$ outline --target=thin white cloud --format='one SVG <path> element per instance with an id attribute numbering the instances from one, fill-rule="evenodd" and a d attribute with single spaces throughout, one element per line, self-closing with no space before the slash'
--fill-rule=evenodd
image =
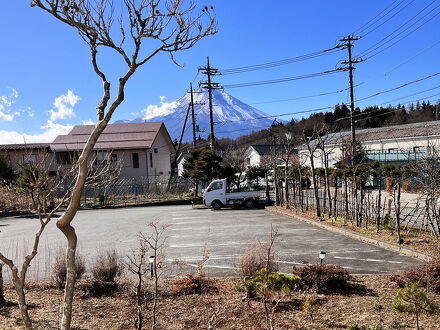
<path id="1" fill-rule="evenodd" d="M 68 133 L 73 127 L 73 125 L 62 125 L 54 122 L 48 119 L 46 125 L 39 127 L 43 132 L 34 135 L 30 134 L 21 133 L 14 131 L 10 131 L 0 130 L 0 143 L 5 144 L 26 143 L 51 142 L 59 135 L 64 135 Z"/>
<path id="2" fill-rule="evenodd" d="M 12 121 L 17 116 L 21 114 L 19 113 L 21 112 L 12 110 L 11 107 L 16 101 L 18 97 L 18 91 L 13 88 L 9 87 L 10 91 L 11 90 L 10 94 L 6 95 L 0 95 L 0 121 Z"/>
<path id="3" fill-rule="evenodd" d="M 96 124 L 92 121 L 94 120 L 89 119 L 85 121 L 84 119 L 82 122 L 82 124 L 85 125 L 94 125 Z"/>
<path id="4" fill-rule="evenodd" d="M 75 115 L 73 108 L 80 99 L 80 97 L 76 95 L 69 89 L 66 94 L 61 95 L 56 97 L 53 104 L 56 110 L 52 109 L 48 111 L 51 113 L 50 120 L 55 121 L 59 119 L 66 119 L 74 117 Z"/>
<path id="5" fill-rule="evenodd" d="M 176 101 L 170 102 L 165 102 L 165 96 L 160 96 L 160 105 L 148 105 L 147 108 L 143 109 L 141 112 L 144 114 L 142 118 L 144 120 L 148 120 L 157 117 L 161 116 L 165 116 L 173 112 L 177 106 L 177 102 Z"/>

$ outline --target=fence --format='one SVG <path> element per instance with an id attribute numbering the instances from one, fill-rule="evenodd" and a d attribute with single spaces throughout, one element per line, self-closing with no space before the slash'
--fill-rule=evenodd
<path id="1" fill-rule="evenodd" d="M 383 228 L 393 230 L 396 225 L 397 210 L 394 199 L 388 192 L 382 192 L 380 199 L 377 191 L 370 190 L 358 191 L 357 208 L 354 193 L 349 187 L 345 195 L 345 189 L 337 189 L 331 188 L 331 203 L 329 200 L 327 192 L 322 189 L 318 189 L 318 199 L 321 216 L 332 216 L 332 219 L 343 218 L 345 222 L 357 223 L 358 225 L 366 228 L 377 225 Z M 431 217 L 427 216 L 427 210 L 420 194 L 419 198 L 402 202 L 400 208 L 399 217 L 402 230 L 409 232 L 412 230 L 429 231 L 436 234 L 437 222 Z M 312 213 L 316 214 L 317 206 L 316 200 L 313 189 L 303 189 L 300 195 L 297 189 L 289 188 L 289 207 L 298 213 Z M 280 190 L 280 201 L 285 200 L 285 192 Z"/>
<path id="2" fill-rule="evenodd" d="M 182 197 L 190 194 L 194 187 L 190 180 L 180 177 L 174 177 L 170 179 L 161 177 L 151 178 L 131 179 L 121 178 L 114 182 L 109 184 L 105 184 L 93 185 L 85 187 L 82 194 L 82 200 L 84 204 L 93 204 L 98 203 L 102 205 L 120 204 L 124 204 L 128 203 L 132 204 Z"/>

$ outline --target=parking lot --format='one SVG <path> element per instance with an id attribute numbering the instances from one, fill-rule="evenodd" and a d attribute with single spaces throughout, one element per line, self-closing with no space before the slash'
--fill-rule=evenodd
<path id="1" fill-rule="evenodd" d="M 93 260 L 99 251 L 115 248 L 120 256 L 126 256 L 137 247 L 137 236 L 139 232 L 148 232 L 148 223 L 154 221 L 171 225 L 166 231 L 167 241 L 165 257 L 168 262 L 177 259 L 187 262 L 184 270 L 169 270 L 169 275 L 188 272 L 195 272 L 198 262 L 202 259 L 204 250 L 209 253 L 209 259 L 205 265 L 206 272 L 211 276 L 237 276 L 241 256 L 251 244 L 268 241 L 271 224 L 279 227 L 279 233 L 275 245 L 276 259 L 282 272 L 291 272 L 293 266 L 300 266 L 304 262 L 317 263 L 320 250 L 328 253 L 324 263 L 344 266 L 349 272 L 358 274 L 389 273 L 400 271 L 419 264 L 417 260 L 331 232 L 263 210 L 227 210 L 214 211 L 206 209 L 193 209 L 189 205 L 177 206 L 138 207 L 130 208 L 79 211 L 73 223 L 77 231 L 78 239 L 78 251 L 88 261 Z M 21 259 L 24 251 L 29 251 L 35 233 L 38 227 L 38 219 L 30 217 L 0 219 L 0 251 L 16 260 Z M 35 279 L 48 278 L 56 254 L 65 244 L 64 238 L 55 225 L 56 218 L 46 229 L 41 240 L 41 247 L 29 275 Z"/>

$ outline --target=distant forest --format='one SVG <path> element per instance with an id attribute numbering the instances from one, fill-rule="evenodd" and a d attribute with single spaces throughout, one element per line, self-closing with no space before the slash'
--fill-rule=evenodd
<path id="1" fill-rule="evenodd" d="M 355 124 L 357 128 L 372 128 L 421 122 L 424 122 L 436 120 L 436 111 L 440 120 L 440 101 L 435 104 L 428 102 L 412 104 L 406 107 L 402 105 L 384 107 L 380 106 L 369 106 L 361 110 L 357 107 L 354 113 Z M 299 120 L 292 119 L 289 123 L 285 125 L 275 122 L 278 131 L 281 125 L 291 132 L 299 135 L 305 130 L 311 129 L 315 126 L 321 126 L 324 122 L 330 131 L 345 131 L 350 129 L 350 112 L 349 107 L 345 104 L 341 105 L 337 104 L 332 112 L 325 112 L 313 113 L 307 118 L 303 118 Z M 220 148 L 225 149 L 232 146 L 238 146 L 254 144 L 272 144 L 271 128 L 269 128 L 243 135 L 234 140 L 229 138 L 222 138 L 217 141 Z"/>

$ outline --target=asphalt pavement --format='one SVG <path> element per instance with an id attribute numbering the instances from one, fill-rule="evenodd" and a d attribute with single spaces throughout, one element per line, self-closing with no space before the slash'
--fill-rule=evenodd
<path id="1" fill-rule="evenodd" d="M 237 276 L 241 256 L 250 245 L 266 242 L 270 235 L 271 224 L 279 228 L 274 250 L 281 271 L 289 273 L 294 266 L 301 266 L 304 262 L 315 263 L 319 262 L 318 255 L 320 251 L 326 251 L 325 263 L 343 266 L 350 272 L 356 274 L 385 274 L 401 271 L 420 264 L 420 261 L 371 245 L 280 215 L 273 214 L 265 210 L 228 209 L 217 211 L 206 209 L 192 209 L 190 205 L 172 206 L 141 207 L 79 211 L 73 223 L 78 235 L 78 251 L 87 261 L 89 266 L 99 252 L 114 248 L 124 258 L 137 248 L 139 232 L 150 233 L 149 223 L 157 220 L 161 224 L 169 224 L 166 233 L 165 265 L 169 265 L 173 260 L 185 261 L 186 265 L 182 269 L 176 266 L 169 266 L 162 268 L 170 277 L 196 271 L 197 263 L 209 252 L 209 258 L 205 265 L 205 271 L 211 276 Z M 38 226 L 38 219 L 34 217 L 12 217 L 0 219 L 0 251 L 16 261 L 22 259 L 25 252 L 29 252 Z M 55 225 L 55 219 L 48 226 L 42 236 L 38 254 L 30 270 L 30 277 L 35 280 L 48 278 L 56 255 L 65 245 L 64 238 Z"/>

